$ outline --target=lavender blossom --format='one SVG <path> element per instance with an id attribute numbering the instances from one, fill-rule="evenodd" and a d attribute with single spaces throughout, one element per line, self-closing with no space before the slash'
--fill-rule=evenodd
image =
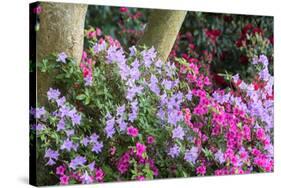
<path id="1" fill-rule="evenodd" d="M 173 133 L 172 138 L 176 138 L 182 140 L 183 140 L 184 134 L 185 134 L 183 128 L 179 126 L 173 130 L 172 133 Z"/>
<path id="2" fill-rule="evenodd" d="M 85 157 L 80 156 L 76 156 L 73 160 L 72 159 L 69 165 L 69 167 L 73 169 L 74 170 L 76 170 L 77 167 L 80 166 L 84 165 L 87 161 Z"/>
<path id="3" fill-rule="evenodd" d="M 63 53 L 59 53 L 56 60 L 58 62 L 66 63 L 67 56 L 65 52 L 61 52 Z"/>
<path id="4" fill-rule="evenodd" d="M 195 164 L 197 159 L 199 155 L 199 151 L 197 147 L 192 147 L 191 149 L 186 151 L 184 159 L 189 162 L 193 164 Z"/>
<path id="5" fill-rule="evenodd" d="M 172 157 L 173 158 L 178 157 L 180 152 L 180 150 L 179 146 L 175 144 L 174 146 L 169 149 L 168 155 Z"/>

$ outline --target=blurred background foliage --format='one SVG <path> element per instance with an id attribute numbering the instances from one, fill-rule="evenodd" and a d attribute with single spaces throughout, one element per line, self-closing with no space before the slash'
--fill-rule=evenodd
<path id="1" fill-rule="evenodd" d="M 256 16 L 248 15 L 226 14 L 195 12 L 188 12 L 179 34 L 170 55 L 170 60 L 174 60 L 175 57 L 182 57 L 189 61 L 196 59 L 205 63 L 210 64 L 210 71 L 213 80 L 218 86 L 222 87 L 226 85 L 225 76 L 239 73 L 241 77 L 250 81 L 256 74 L 249 65 L 253 58 L 261 54 L 265 54 L 269 58 L 270 64 L 270 71 L 273 75 L 273 17 L 269 16 Z M 119 41 L 125 49 L 133 45 L 136 45 L 143 33 L 148 20 L 150 9 L 119 7 L 99 6 L 89 5 L 86 21 L 86 28 L 93 27 L 99 27 L 105 35 L 110 35 Z"/>

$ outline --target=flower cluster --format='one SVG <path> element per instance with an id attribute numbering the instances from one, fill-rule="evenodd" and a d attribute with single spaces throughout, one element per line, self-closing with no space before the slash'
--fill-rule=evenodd
<path id="1" fill-rule="evenodd" d="M 55 59 L 58 69 L 62 68 L 71 76 L 76 78 L 67 80 L 69 85 L 78 85 L 80 87 L 70 88 L 66 91 L 52 88 L 47 91 L 48 104 L 31 110 L 31 114 L 38 121 L 34 126 L 47 165 L 53 168 L 60 184 L 90 183 L 106 181 L 135 179 L 140 180 L 158 178 L 183 176 L 187 174 L 194 176 L 236 174 L 241 174 L 255 172 L 271 172 L 273 168 L 273 78 L 268 68 L 269 64 L 266 56 L 262 55 L 253 59 L 252 66 L 259 72 L 251 83 L 242 80 L 238 74 L 231 77 L 231 88 L 221 89 L 214 88 L 203 63 L 196 58 L 176 59 L 177 62 L 164 62 L 157 58 L 157 51 L 153 48 L 139 48 L 132 46 L 127 54 L 118 42 L 102 35 L 100 30 L 96 29 L 86 34 L 92 44 L 84 51 L 80 66 L 69 63 L 72 59 L 62 52 Z"/>

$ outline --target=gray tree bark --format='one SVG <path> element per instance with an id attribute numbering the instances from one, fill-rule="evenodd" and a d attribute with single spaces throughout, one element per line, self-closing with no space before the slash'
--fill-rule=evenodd
<path id="1" fill-rule="evenodd" d="M 79 4 L 59 3 L 43 2 L 39 4 L 42 6 L 42 12 L 40 15 L 40 28 L 37 33 L 36 40 L 36 52 L 37 50 L 36 59 L 37 63 L 41 62 L 43 58 L 53 53 L 57 54 L 63 52 L 65 52 L 68 56 L 73 58 L 79 63 L 81 59 L 83 47 L 84 37 L 84 27 L 85 17 L 87 9 L 87 5 Z M 46 101 L 46 93 L 48 88 L 52 86 L 50 75 L 40 73 L 40 71 L 37 71 L 37 82 L 38 80 L 37 89 L 37 99 L 40 104 L 44 104 Z"/>
<path id="2" fill-rule="evenodd" d="M 141 45 L 147 45 L 145 46 L 150 47 L 154 46 L 158 53 L 158 56 L 161 60 L 166 61 L 169 55 L 175 41 L 178 33 L 180 29 L 186 15 L 187 11 L 177 10 L 152 10 L 149 16 L 148 24 L 147 25 L 143 36 L 140 40 L 139 43 Z"/>
<path id="3" fill-rule="evenodd" d="M 40 15 L 40 28 L 36 36 L 36 62 L 41 63 L 43 59 L 53 53 L 56 54 L 64 52 L 70 57 L 74 58 L 78 64 L 81 59 L 83 47 L 84 39 L 84 27 L 85 17 L 87 9 L 87 5 L 75 4 L 57 3 L 45 2 L 41 2 L 42 12 Z M 47 103 L 46 91 L 48 91 L 49 87 L 53 87 L 52 78 L 54 75 L 44 74 L 37 70 L 37 103 L 43 105 Z M 45 160 L 43 160 L 43 156 L 37 156 L 36 169 L 37 169 L 36 180 L 38 186 L 54 184 L 57 180 L 52 177 L 48 175 L 48 171 L 45 165 Z"/>

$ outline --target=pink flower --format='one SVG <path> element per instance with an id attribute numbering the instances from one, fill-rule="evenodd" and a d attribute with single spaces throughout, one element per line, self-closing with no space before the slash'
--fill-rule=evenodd
<path id="1" fill-rule="evenodd" d="M 98 170 L 97 168 L 95 175 L 95 179 L 98 181 L 103 181 L 104 177 L 104 173 L 102 169 L 100 167 Z"/>
<path id="2" fill-rule="evenodd" d="M 202 175 L 202 176 L 206 174 L 206 166 L 202 165 L 196 168 L 196 173 Z"/>
<path id="3" fill-rule="evenodd" d="M 33 13 L 37 14 L 38 16 L 42 11 L 42 7 L 39 5 L 33 9 Z"/>
<path id="4" fill-rule="evenodd" d="M 97 36 L 101 36 L 102 32 L 101 32 L 100 28 L 96 28 L 96 34 Z"/>
<path id="5" fill-rule="evenodd" d="M 57 167 L 56 170 L 56 174 L 59 175 L 64 175 L 65 171 L 66 170 L 64 166 L 60 165 L 62 166 Z"/>
<path id="6" fill-rule="evenodd" d="M 97 34 L 95 33 L 97 32 L 91 31 L 88 33 L 88 38 L 95 38 Z"/>
<path id="7" fill-rule="evenodd" d="M 258 128 L 256 132 L 257 139 L 263 141 L 265 138 L 265 133 L 263 129 L 262 128 Z"/>
<path id="8" fill-rule="evenodd" d="M 114 146 L 110 148 L 110 154 L 113 155 L 114 155 L 116 151 L 116 147 Z"/>
<path id="9" fill-rule="evenodd" d="M 139 136 L 138 135 L 138 129 L 131 126 L 127 128 L 127 134 L 133 137 Z"/>
<path id="10" fill-rule="evenodd" d="M 155 142 L 155 138 L 152 136 L 148 136 L 147 139 L 147 143 L 149 144 L 153 144 Z"/>
<path id="11" fill-rule="evenodd" d="M 139 176 L 138 175 L 137 180 L 141 181 L 145 180 L 145 177 L 143 176 Z"/>
<path id="12" fill-rule="evenodd" d="M 65 175 L 64 175 L 60 177 L 60 185 L 68 185 L 69 183 L 69 177 Z"/>
<path id="13" fill-rule="evenodd" d="M 142 157 L 142 155 L 146 150 L 146 146 L 138 142 L 137 141 L 136 148 L 136 155 L 140 157 Z"/>
<path id="14" fill-rule="evenodd" d="M 123 13 L 128 12 L 128 8 L 126 7 L 120 7 L 119 11 L 120 9 L 120 13 L 121 11 Z"/>

